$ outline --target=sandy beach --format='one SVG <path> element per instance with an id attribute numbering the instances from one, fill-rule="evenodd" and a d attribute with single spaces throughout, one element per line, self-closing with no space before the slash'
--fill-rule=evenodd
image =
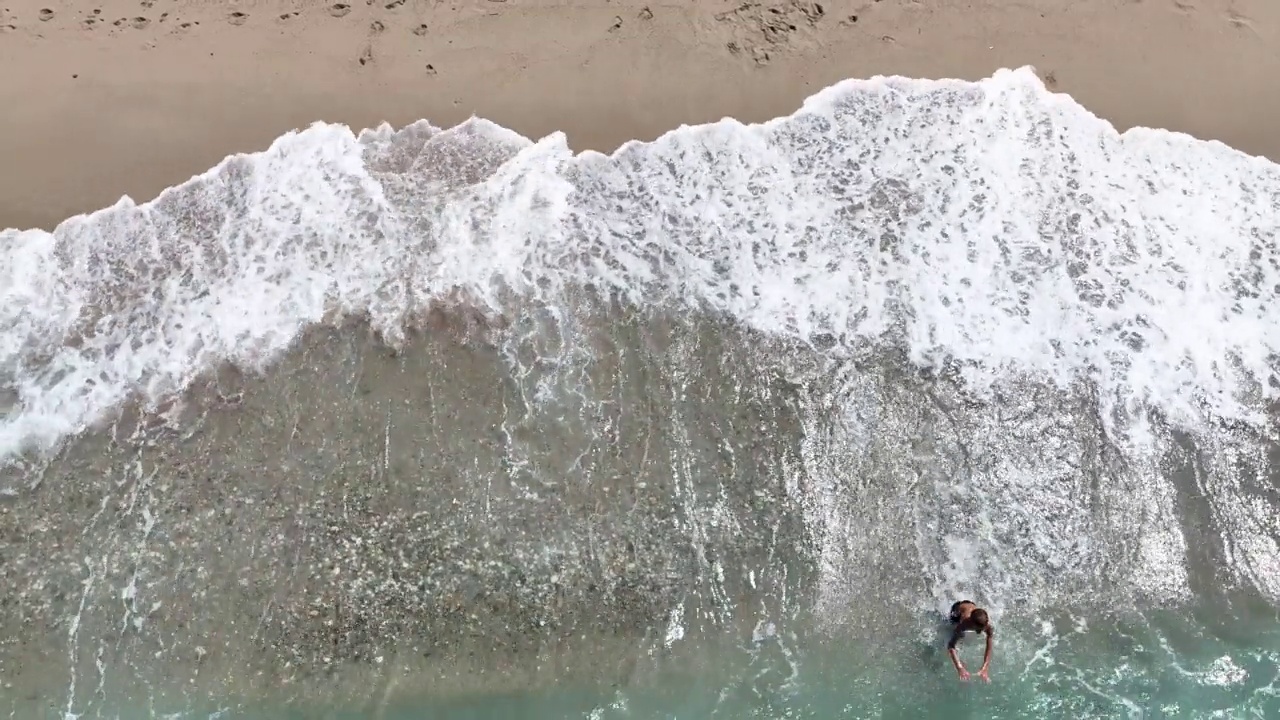
<path id="1" fill-rule="evenodd" d="M 651 139 L 680 125 L 732 117 L 751 122 L 789 113 L 808 95 L 839 79 L 887 74 L 978 79 L 1001 67 L 1034 66 L 1051 88 L 1068 93 L 1119 127 L 1156 126 L 1219 140 L 1254 154 L 1280 158 L 1280 49 L 1280 6 L 1261 0 L 1111 0 L 999 2 L 984 0 L 725 1 L 385 0 L 346 3 L 107 0 L 97 2 L 7 0 L 0 13 L 0 163 L 0 227 L 51 227 L 71 215 L 104 207 L 126 194 L 140 202 L 235 153 L 262 149 L 283 132 L 320 120 L 363 127 L 425 119 L 444 127 L 477 114 L 535 138 L 561 129 L 574 149 L 609 150 L 630 139 Z"/>

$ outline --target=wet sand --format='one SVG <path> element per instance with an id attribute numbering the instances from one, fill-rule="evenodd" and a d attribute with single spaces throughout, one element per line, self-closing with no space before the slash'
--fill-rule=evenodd
<path id="1" fill-rule="evenodd" d="M 1255 154 L 1280 157 L 1280 138 L 1272 131 L 1280 114 L 1280 6 L 1261 0 L 1103 0 L 1022 2 L 900 0 L 717 2 L 630 0 L 572 3 L 543 0 L 381 0 L 346 3 L 261 2 L 215 3 L 151 0 L 84 2 L 9 0 L 0 12 L 0 99 L 6 111 L 0 115 L 0 227 L 51 227 L 68 216 L 112 204 L 124 193 L 140 202 L 214 165 L 228 153 L 260 150 L 282 133 L 321 120 L 363 127 L 425 119 L 444 127 L 478 114 L 536 138 L 561 129 L 574 149 L 609 150 L 630 139 L 651 139 L 679 125 L 733 117 L 749 122 L 789 113 L 808 95 L 839 79 L 886 74 L 977 79 L 1000 67 L 1035 66 L 1049 87 L 1068 93 L 1119 126 L 1160 126 L 1222 141 Z"/>

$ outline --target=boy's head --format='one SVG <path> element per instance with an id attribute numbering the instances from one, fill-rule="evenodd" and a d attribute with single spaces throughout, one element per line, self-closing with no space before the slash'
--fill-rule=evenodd
<path id="1" fill-rule="evenodd" d="M 977 629 L 984 629 L 988 626 L 989 620 L 988 614 L 984 609 L 976 608 L 969 614 L 969 619 Z"/>

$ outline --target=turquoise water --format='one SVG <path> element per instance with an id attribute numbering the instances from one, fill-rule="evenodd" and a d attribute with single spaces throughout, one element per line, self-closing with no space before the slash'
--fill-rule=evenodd
<path id="1" fill-rule="evenodd" d="M 699 644 L 636 656 L 653 663 L 654 672 L 634 686 L 584 688 L 571 677 L 534 692 L 470 696 L 325 716 L 337 720 L 437 718 L 447 720 L 586 718 L 590 719 L 699 720 L 707 718 L 946 719 L 1274 718 L 1280 716 L 1280 627 L 1274 616 L 1245 619 L 1202 607 L 1191 615 L 1166 610 L 1127 620 L 1090 619 L 1069 615 L 1030 624 L 1013 620 L 1001 627 L 989 683 L 959 681 L 944 652 L 945 626 L 938 626 L 938 641 L 895 642 L 898 629 L 885 627 L 871 629 L 867 639 L 774 638 L 733 647 Z M 982 642 L 971 637 L 961 646 L 963 662 L 974 672 L 981 664 Z M 230 711 L 222 717 L 302 719 L 308 713 Z"/>

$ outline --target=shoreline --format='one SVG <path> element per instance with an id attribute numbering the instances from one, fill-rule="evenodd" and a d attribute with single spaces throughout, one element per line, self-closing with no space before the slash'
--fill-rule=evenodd
<path id="1" fill-rule="evenodd" d="M 1280 159 L 1280 139 L 1271 131 L 1280 115 L 1280 93 L 1265 93 L 1280 73 L 1280 9 L 1214 0 L 1195 3 L 1148 2 L 1121 5 L 1099 0 L 1063 6 L 1046 2 L 1011 8 L 998 3 L 880 2 L 647 3 L 635 0 L 574 5 L 533 0 L 318 5 L 276 1 L 212 6 L 162 0 L 142 4 L 113 0 L 98 7 L 56 7 L 46 20 L 35 0 L 16 0 L 0 16 L 0 64 L 27 70 L 0 78 L 0 95 L 12 109 L 0 118 L 0 154 L 9 172 L 0 175 L 0 227 L 50 229 L 65 218 L 110 206 L 125 194 L 141 204 L 235 153 L 264 150 L 277 136 L 321 120 L 359 129 L 388 122 L 397 128 L 422 118 L 446 128 L 475 114 L 535 139 L 563 130 L 573 150 L 611 151 L 628 140 L 651 140 L 674 128 L 732 117 L 746 124 L 792 113 L 810 95 L 842 79 L 890 75 L 977 80 L 1005 67 L 1035 66 L 1051 91 L 1064 92 L 1122 131 L 1134 126 L 1160 127 L 1222 142 L 1254 155 Z"/>

